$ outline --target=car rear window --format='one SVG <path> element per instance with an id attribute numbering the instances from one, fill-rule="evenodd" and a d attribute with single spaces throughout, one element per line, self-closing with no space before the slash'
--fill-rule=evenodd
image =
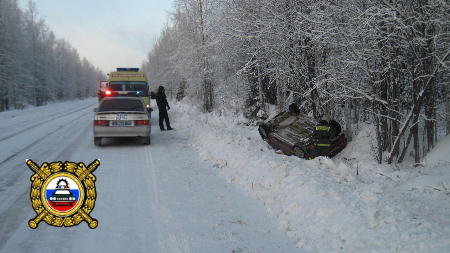
<path id="1" fill-rule="evenodd" d="M 100 112 L 111 111 L 144 111 L 143 105 L 141 101 L 137 100 L 127 99 L 115 99 L 113 100 L 104 100 L 101 105 L 98 111 Z"/>

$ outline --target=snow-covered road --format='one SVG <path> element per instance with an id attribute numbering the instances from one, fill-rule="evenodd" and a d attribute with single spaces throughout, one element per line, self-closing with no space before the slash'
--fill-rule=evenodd
<path id="1" fill-rule="evenodd" d="M 157 123 L 157 114 L 152 119 L 151 146 L 145 146 L 132 139 L 110 139 L 103 142 L 106 146 L 94 147 L 92 129 L 93 109 L 98 104 L 94 98 L 80 101 L 53 104 L 42 107 L 0 113 L 0 252 L 301 252 L 279 227 L 274 217 L 266 214 L 262 203 L 252 198 L 225 181 L 216 170 L 211 169 L 213 164 L 201 160 L 198 154 L 182 131 L 160 132 Z M 33 173 L 24 162 L 30 158 L 39 165 L 45 162 L 65 161 L 89 163 L 99 158 L 101 162 L 100 166 L 94 173 L 96 177 L 97 199 L 95 207 L 90 215 L 100 223 L 96 229 L 90 229 L 85 221 L 74 227 L 66 228 L 51 227 L 42 220 L 37 229 L 30 229 L 28 221 L 36 216 L 30 201 L 30 177 Z"/>

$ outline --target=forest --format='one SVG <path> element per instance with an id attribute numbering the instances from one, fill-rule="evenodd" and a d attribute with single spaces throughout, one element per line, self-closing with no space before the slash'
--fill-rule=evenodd
<path id="1" fill-rule="evenodd" d="M 449 71 L 450 61 L 450 2 L 446 0 L 318 0 L 173 0 L 173 10 L 168 15 L 167 24 L 149 50 L 146 60 L 141 67 L 147 73 L 153 87 L 165 86 L 170 96 L 198 105 L 206 112 L 234 111 L 260 122 L 268 117 L 268 104 L 276 105 L 279 112 L 283 111 L 292 103 L 298 103 L 302 112 L 316 118 L 327 115 L 339 121 L 345 127 L 347 138 L 357 135 L 362 124 L 372 124 L 375 135 L 373 142 L 374 155 L 379 163 L 401 163 L 409 155 L 417 164 L 438 141 L 450 133 Z M 97 83 L 107 77 L 86 58 L 81 59 L 76 49 L 66 40 L 57 38 L 39 15 L 34 3 L 30 1 L 26 10 L 21 10 L 16 0 L 0 0 L 0 111 L 44 105 L 50 102 L 85 98 L 96 95 Z"/>
<path id="2" fill-rule="evenodd" d="M 197 104 L 206 112 L 234 110 L 256 119 L 264 120 L 267 115 L 267 104 L 276 105 L 280 113 L 291 103 L 297 103 L 303 113 L 319 118 L 323 115 L 328 115 L 345 125 L 348 139 L 357 134 L 361 123 L 372 124 L 375 135 L 373 142 L 374 156 L 379 163 L 402 163 L 407 155 L 417 164 L 438 141 L 450 132 L 449 103 L 450 29 L 450 4 L 447 0 L 246 0 L 175 0 L 173 10 L 168 16 L 167 24 L 149 52 L 143 66 L 154 86 L 163 85 L 172 96 Z"/>
<path id="3" fill-rule="evenodd" d="M 28 7 L 24 12 L 20 9 L 16 0 L 0 0 L 0 111 L 25 108 L 30 105 L 35 106 L 41 106 L 53 101 L 62 101 L 86 98 L 96 95 L 99 81 L 106 79 L 106 75 L 85 58 L 81 59 L 76 49 L 66 40 L 56 38 L 54 34 L 46 24 L 44 19 L 39 18 L 38 11 L 34 2 L 29 1 Z"/>

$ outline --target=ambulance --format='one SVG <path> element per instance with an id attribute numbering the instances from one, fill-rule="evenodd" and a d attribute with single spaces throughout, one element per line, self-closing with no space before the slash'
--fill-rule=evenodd
<path id="1" fill-rule="evenodd" d="M 104 97 L 123 96 L 136 96 L 141 97 L 146 105 L 147 109 L 149 113 L 153 110 L 150 103 L 150 96 L 148 82 L 145 72 L 139 72 L 139 68 L 117 68 L 117 71 L 109 73 L 109 75 L 104 92 Z"/>

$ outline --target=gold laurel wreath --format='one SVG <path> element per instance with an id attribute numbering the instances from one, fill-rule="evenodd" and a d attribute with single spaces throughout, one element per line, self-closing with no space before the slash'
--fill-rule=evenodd
<path id="1" fill-rule="evenodd" d="M 89 164 L 87 168 L 83 163 L 64 162 L 64 164 L 61 162 L 47 163 L 43 163 L 41 167 L 37 167 L 39 166 L 31 160 L 27 160 L 28 167 L 35 172 L 30 179 L 32 183 L 30 195 L 33 208 L 37 214 L 37 216 L 29 221 L 29 226 L 34 229 L 38 226 L 39 222 L 43 220 L 50 225 L 60 227 L 65 226 L 67 227 L 77 225 L 84 220 L 88 223 L 89 226 L 92 230 L 98 226 L 98 221 L 89 216 L 95 205 L 96 195 L 95 185 L 96 177 L 91 173 L 100 165 L 100 161 L 98 159 Z M 73 215 L 66 217 L 60 217 L 49 212 L 43 205 L 41 198 L 41 189 L 45 180 L 51 175 L 62 171 L 66 171 L 75 175 L 82 183 L 85 189 L 86 194 L 86 198 L 81 208 Z"/>

